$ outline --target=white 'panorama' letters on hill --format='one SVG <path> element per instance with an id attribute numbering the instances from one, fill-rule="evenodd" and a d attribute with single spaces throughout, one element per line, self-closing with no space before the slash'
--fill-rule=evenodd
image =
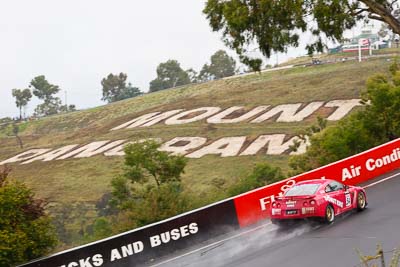
<path id="1" fill-rule="evenodd" d="M 183 155 L 189 158 L 200 158 L 207 155 L 217 155 L 221 157 L 244 156 L 257 155 L 264 147 L 267 155 L 277 155 L 289 152 L 289 147 L 297 137 L 288 138 L 285 134 L 273 134 L 271 135 L 262 135 L 253 140 L 245 136 L 228 137 L 224 137 L 214 141 L 208 142 L 207 138 L 201 137 L 177 137 L 161 145 L 160 150 L 170 152 L 176 155 Z M 11 158 L 0 163 L 0 165 L 9 163 L 22 162 L 21 164 L 28 164 L 37 161 L 42 161 L 63 160 L 73 158 L 86 158 L 102 154 L 105 156 L 124 156 L 124 146 L 135 141 L 121 140 L 114 141 L 107 140 L 103 141 L 98 141 L 77 147 L 79 145 L 70 145 L 54 149 L 32 149 Z M 307 143 L 302 143 L 297 152 L 292 152 L 289 154 L 297 154 L 305 151 Z M 139 140 L 135 142 L 140 142 L 151 139 L 162 142 L 158 139 L 151 138 Z M 251 144 L 246 146 L 246 141 Z"/>

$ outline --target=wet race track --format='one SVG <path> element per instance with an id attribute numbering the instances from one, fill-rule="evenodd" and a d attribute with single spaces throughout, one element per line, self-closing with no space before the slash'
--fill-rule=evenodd
<path id="1" fill-rule="evenodd" d="M 154 266 L 204 266 L 208 267 L 227 266 L 261 266 L 283 266 L 288 267 L 301 266 L 316 267 L 361 266 L 354 248 L 358 248 L 366 255 L 375 255 L 377 243 L 382 243 L 386 261 L 389 262 L 392 256 L 392 250 L 396 247 L 400 247 L 400 169 L 394 172 L 364 184 L 367 192 L 368 208 L 361 213 L 353 212 L 337 218 L 333 224 L 325 225 L 302 223 L 284 230 L 279 229 L 267 221 L 262 225 L 250 229 L 246 229 L 241 233 L 235 233 L 231 236 L 201 247 L 194 248 L 158 262 L 154 262 Z"/>

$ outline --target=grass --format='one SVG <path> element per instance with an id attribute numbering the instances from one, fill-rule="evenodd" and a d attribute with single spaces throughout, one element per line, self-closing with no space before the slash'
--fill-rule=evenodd
<path id="1" fill-rule="evenodd" d="M 283 123 L 269 122 L 258 124 L 246 123 L 208 126 L 204 121 L 178 126 L 155 125 L 151 127 L 109 132 L 110 129 L 139 115 L 154 111 L 160 111 L 181 108 L 187 109 L 205 106 L 219 106 L 224 108 L 236 105 L 242 105 L 250 108 L 260 105 L 272 105 L 323 100 L 358 98 L 365 85 L 366 79 L 374 73 L 386 71 L 390 63 L 383 59 L 375 59 L 363 63 L 351 62 L 290 69 L 253 75 L 189 86 L 157 92 L 95 108 L 41 119 L 24 124 L 21 128 L 21 135 L 25 148 L 20 150 L 14 137 L 6 136 L 5 129 L 0 134 L 1 151 L 0 161 L 6 159 L 30 148 L 58 147 L 69 144 L 84 144 L 94 141 L 104 140 L 133 139 L 148 137 L 160 137 L 165 141 L 177 136 L 201 136 L 214 140 L 221 137 L 245 135 L 254 138 L 260 134 L 283 133 L 294 135 L 297 131 L 315 123 L 316 117 L 297 123 Z M 40 162 L 24 165 L 13 165 L 13 177 L 26 183 L 40 197 L 48 199 L 53 207 L 63 204 L 73 205 L 77 219 L 66 226 L 77 232 L 83 221 L 87 222 L 95 217 L 95 203 L 106 193 L 110 191 L 110 180 L 121 172 L 123 157 L 112 157 L 96 156 L 85 159 L 72 159 L 60 161 Z M 208 192 L 215 191 L 223 192 L 239 178 L 247 174 L 259 162 L 266 162 L 282 168 L 286 173 L 288 156 L 268 156 L 264 155 L 223 158 L 211 155 L 202 158 L 189 160 L 183 179 L 186 190 L 200 196 L 207 196 Z M 84 214 L 76 215 L 79 211 L 80 203 L 88 207 Z M 80 243 L 79 235 L 75 234 L 73 240 L 75 245 Z"/>

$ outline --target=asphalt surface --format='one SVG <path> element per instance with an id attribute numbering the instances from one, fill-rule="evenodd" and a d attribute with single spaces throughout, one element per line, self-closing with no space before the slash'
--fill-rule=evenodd
<path id="1" fill-rule="evenodd" d="M 296 267 L 301 266 L 314 267 L 362 266 L 354 248 L 360 249 L 364 255 L 375 255 L 377 243 L 382 243 L 386 262 L 390 261 L 393 249 L 400 246 L 400 169 L 395 172 L 366 183 L 369 184 L 395 174 L 397 175 L 393 178 L 367 188 L 368 209 L 360 213 L 352 212 L 337 218 L 333 224 L 323 226 L 316 224 L 302 223 L 283 230 L 278 228 L 266 221 L 264 226 L 258 227 L 252 231 L 205 248 L 198 248 L 193 252 L 187 251 L 182 255 L 160 262 L 155 266 L 205 266 L 209 267 L 226 266 L 264 266 L 273 266 Z"/>

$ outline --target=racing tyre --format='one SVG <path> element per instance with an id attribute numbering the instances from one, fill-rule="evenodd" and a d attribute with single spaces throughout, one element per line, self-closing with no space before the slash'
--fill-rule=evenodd
<path id="1" fill-rule="evenodd" d="M 364 192 L 359 192 L 357 196 L 357 211 L 363 211 L 366 207 L 367 206 L 365 194 Z"/>
<path id="2" fill-rule="evenodd" d="M 324 222 L 328 224 L 332 223 L 335 219 L 335 214 L 334 209 L 331 205 L 327 205 L 325 212 L 325 215 Z"/>

